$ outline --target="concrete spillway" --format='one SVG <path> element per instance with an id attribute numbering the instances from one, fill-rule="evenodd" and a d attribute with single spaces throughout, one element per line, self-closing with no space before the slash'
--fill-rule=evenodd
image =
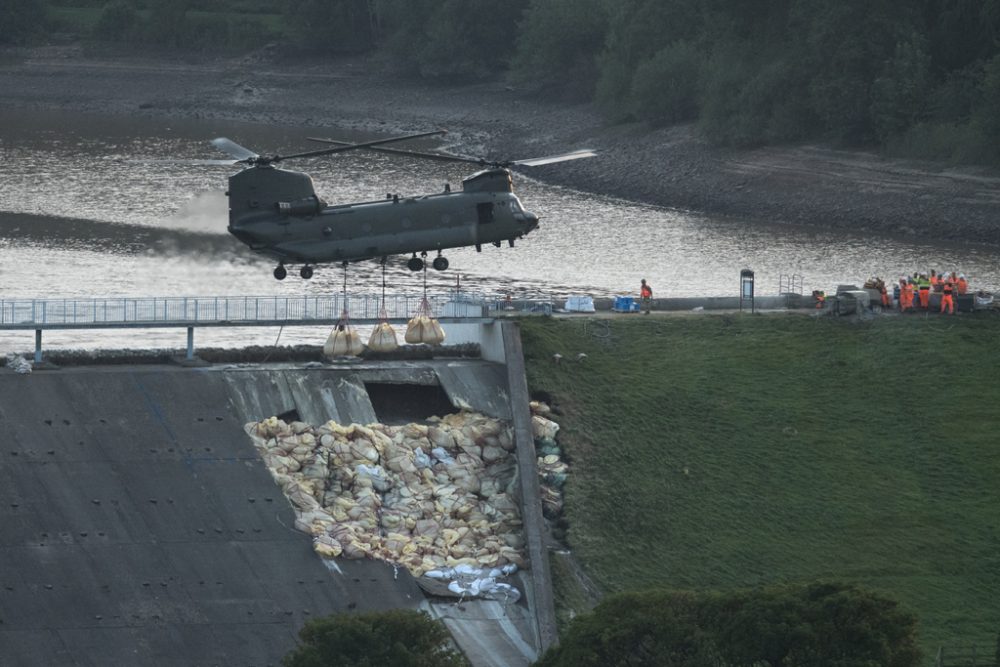
<path id="1" fill-rule="evenodd" d="M 306 620 L 339 611 L 424 606 L 424 597 L 407 572 L 379 562 L 338 560 L 331 570 L 313 553 L 309 537 L 293 529 L 294 513 L 258 457 L 242 428 L 246 422 L 293 411 L 304 421 L 372 422 L 380 419 L 366 390 L 366 384 L 436 385 L 445 391 L 451 403 L 510 419 L 506 369 L 500 364 L 474 360 L 446 362 L 404 362 L 316 368 L 271 367 L 190 369 L 165 366 L 133 366 L 72 368 L 21 375 L 0 371 L 0 663 L 15 665 L 272 665 L 295 646 L 297 632 Z"/>

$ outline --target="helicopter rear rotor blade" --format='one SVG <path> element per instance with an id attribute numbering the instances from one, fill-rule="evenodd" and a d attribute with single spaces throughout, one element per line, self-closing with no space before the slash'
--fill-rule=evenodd
<path id="1" fill-rule="evenodd" d="M 410 139 L 414 139 L 445 134 L 446 130 L 440 130 L 397 137 L 361 143 L 341 145 L 332 148 L 306 152 L 282 156 L 276 156 L 270 161 L 275 162 L 287 159 L 318 156 L 331 154 L 358 149 L 367 148 Z"/>
<path id="2" fill-rule="evenodd" d="M 517 160 L 505 163 L 509 165 L 538 166 L 579 159 L 593 157 L 597 155 L 593 150 L 585 149 L 557 155 L 536 158 Z"/>
<path id="3" fill-rule="evenodd" d="M 228 154 L 238 161 L 247 161 L 259 157 L 258 154 L 224 137 L 219 137 L 211 141 L 212 145 L 219 150 Z"/>

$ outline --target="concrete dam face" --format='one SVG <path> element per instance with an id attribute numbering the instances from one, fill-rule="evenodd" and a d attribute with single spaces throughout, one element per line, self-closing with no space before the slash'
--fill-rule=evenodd
<path id="1" fill-rule="evenodd" d="M 425 598 L 410 574 L 380 562 L 338 560 L 332 571 L 312 550 L 310 537 L 293 529 L 294 513 L 244 433 L 245 423 L 283 414 L 310 423 L 398 423 L 432 416 L 430 410 L 470 408 L 500 419 L 511 419 L 507 369 L 501 364 L 475 360 L 370 363 L 317 368 L 266 366 L 191 369 L 168 366 L 101 366 L 0 376 L 0 661 L 14 665 L 150 665 L 275 664 L 295 646 L 298 631 L 307 620 L 341 611 L 425 607 Z"/>

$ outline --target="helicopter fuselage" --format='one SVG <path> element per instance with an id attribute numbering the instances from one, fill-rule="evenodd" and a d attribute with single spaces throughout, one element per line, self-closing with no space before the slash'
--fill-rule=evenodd
<path id="1" fill-rule="evenodd" d="M 538 217 L 524 209 L 513 191 L 510 171 L 504 168 L 487 169 L 464 179 L 461 190 L 409 197 L 394 195 L 384 200 L 329 206 L 316 195 L 311 178 L 303 173 L 267 166 L 252 167 L 232 176 L 229 181 L 230 218 L 228 230 L 253 250 L 284 263 L 313 264 L 351 262 L 399 254 L 420 253 L 515 240 L 537 228 Z"/>

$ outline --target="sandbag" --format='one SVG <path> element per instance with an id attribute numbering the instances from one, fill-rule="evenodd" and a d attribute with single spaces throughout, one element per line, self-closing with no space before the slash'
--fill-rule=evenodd
<path id="1" fill-rule="evenodd" d="M 423 337 L 423 342 L 430 345 L 439 345 L 443 343 L 445 339 L 445 333 L 437 318 L 427 318 L 427 322 L 424 323 L 424 328 L 422 333 Z"/>
<path id="2" fill-rule="evenodd" d="M 324 357 L 331 358 L 343 356 L 358 356 L 363 352 L 364 346 L 360 339 L 360 336 L 349 326 L 341 328 L 339 325 L 330 334 L 323 348 Z"/>
<path id="3" fill-rule="evenodd" d="M 425 315 L 418 315 L 409 320 L 407 326 L 407 330 L 404 338 L 407 343 L 414 344 L 423 343 L 431 345 L 438 345 L 444 342 L 445 338 L 445 333 L 438 320 Z"/>
<path id="4" fill-rule="evenodd" d="M 388 322 L 382 322 L 374 328 L 368 342 L 368 347 L 375 352 L 391 352 L 398 348 L 398 344 L 395 331 Z"/>
<path id="5" fill-rule="evenodd" d="M 417 344 L 423 342 L 422 335 L 422 320 L 430 319 L 425 316 L 419 315 L 410 319 L 407 324 L 407 329 L 404 338 L 405 342 L 412 344 Z"/>

